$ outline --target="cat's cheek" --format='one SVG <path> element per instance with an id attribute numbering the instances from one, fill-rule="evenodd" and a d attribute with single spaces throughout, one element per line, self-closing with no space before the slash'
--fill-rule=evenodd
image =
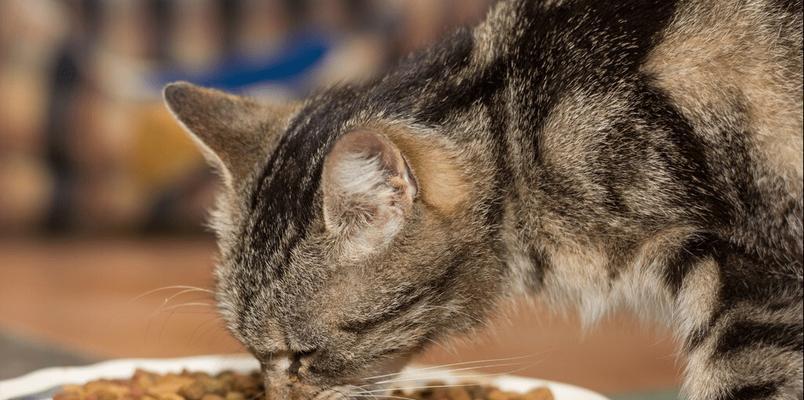
<path id="1" fill-rule="evenodd" d="M 391 386 L 393 378 L 407 366 L 412 358 L 411 354 L 400 354 L 394 357 L 383 358 L 382 361 L 372 363 L 357 376 L 352 379 L 354 384 L 358 385 L 362 385 L 364 389 L 375 390 L 387 389 Z"/>
<path id="2" fill-rule="evenodd" d="M 377 374 L 391 374 L 396 373 L 400 371 L 409 363 L 411 359 L 411 355 L 401 355 L 399 356 L 384 362 L 382 365 L 375 369 L 377 372 Z"/>

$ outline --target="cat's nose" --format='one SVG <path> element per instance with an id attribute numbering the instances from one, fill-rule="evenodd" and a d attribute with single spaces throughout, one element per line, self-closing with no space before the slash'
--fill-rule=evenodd
<path id="1" fill-rule="evenodd" d="M 293 377 L 298 375 L 304 359 L 315 353 L 315 351 L 308 351 L 306 352 L 302 352 L 281 354 L 277 354 L 272 357 L 272 363 L 275 371 L 280 372 L 285 372 L 288 376 Z"/>

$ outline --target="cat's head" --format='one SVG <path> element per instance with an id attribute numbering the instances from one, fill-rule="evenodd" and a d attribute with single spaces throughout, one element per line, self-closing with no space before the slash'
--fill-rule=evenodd
<path id="1" fill-rule="evenodd" d="M 213 222 L 222 249 L 216 277 L 218 305 L 233 334 L 262 362 L 271 399 L 305 399 L 359 390 L 353 387 L 377 382 L 367 377 L 394 373 L 417 351 L 448 334 L 476 327 L 496 300 L 504 272 L 486 235 L 488 222 L 476 219 L 486 213 L 488 201 L 480 201 L 484 177 L 470 176 L 482 168 L 472 166 L 471 144 L 461 148 L 436 131 L 374 109 L 350 88 L 333 89 L 299 104 L 277 107 L 185 83 L 175 83 L 165 89 L 166 102 L 225 181 Z"/>

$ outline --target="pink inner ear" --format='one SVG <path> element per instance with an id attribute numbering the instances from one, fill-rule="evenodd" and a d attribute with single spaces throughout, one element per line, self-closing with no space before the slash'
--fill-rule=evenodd
<path id="1" fill-rule="evenodd" d="M 418 192 L 418 186 L 410 168 L 409 163 L 403 158 L 405 157 L 400 157 L 402 166 L 398 168 L 400 171 L 398 175 L 397 175 L 400 182 L 398 185 L 393 185 L 410 197 L 412 201 L 416 196 Z"/>
<path id="2" fill-rule="evenodd" d="M 385 240 L 394 235 L 401 227 L 407 214 L 411 209 L 417 190 L 415 179 L 402 154 L 393 142 L 381 135 L 370 131 L 361 130 L 346 134 L 337 142 L 329 154 L 325 163 L 323 179 L 325 219 L 329 228 L 339 232 L 345 231 L 358 232 L 364 241 L 372 243 Z M 382 236 L 374 239 L 367 239 L 374 234 Z"/>
<path id="3" fill-rule="evenodd" d="M 404 186 L 408 192 L 412 187 L 414 195 L 417 189 L 414 177 L 408 164 L 397 147 L 390 140 L 379 134 L 364 130 L 359 130 L 347 134 L 338 140 L 328 157 L 326 169 L 330 172 L 344 171 L 353 173 L 355 179 L 359 178 L 361 167 L 364 173 L 381 172 L 393 187 Z M 368 170 L 368 166 L 357 165 L 370 160 L 376 160 L 377 164 L 374 169 Z"/>

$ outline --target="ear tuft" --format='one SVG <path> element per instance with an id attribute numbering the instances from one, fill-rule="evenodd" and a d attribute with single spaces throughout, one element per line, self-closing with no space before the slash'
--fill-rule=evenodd
<path id="1" fill-rule="evenodd" d="M 349 243 L 363 251 L 369 251 L 391 240 L 401 229 L 417 195 L 418 187 L 412 171 L 398 148 L 388 138 L 376 133 L 362 130 L 349 133 L 339 139 L 330 152 L 325 163 L 323 177 L 324 203 L 324 217 L 328 229 L 336 234 L 344 235 Z"/>

